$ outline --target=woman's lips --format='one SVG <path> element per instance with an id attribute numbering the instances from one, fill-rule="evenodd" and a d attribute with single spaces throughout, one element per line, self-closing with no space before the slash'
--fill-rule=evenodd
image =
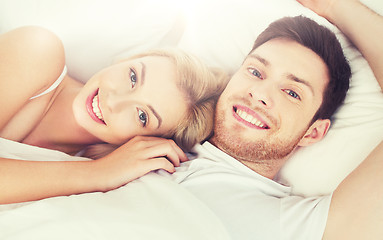
<path id="1" fill-rule="evenodd" d="M 88 113 L 93 120 L 101 124 L 104 124 L 105 126 L 105 122 L 103 120 L 102 114 L 101 110 L 99 106 L 98 95 L 98 89 L 93 92 L 93 93 L 89 95 L 86 101 L 86 108 Z"/>

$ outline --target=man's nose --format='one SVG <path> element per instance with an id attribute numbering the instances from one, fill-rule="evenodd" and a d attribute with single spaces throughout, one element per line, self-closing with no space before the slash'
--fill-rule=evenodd
<path id="1" fill-rule="evenodd" d="M 268 82 L 265 82 L 268 80 L 261 80 L 263 81 L 258 81 L 257 84 L 254 84 L 249 88 L 248 93 L 252 100 L 255 104 L 264 108 L 272 108 L 274 105 L 273 95 L 274 89 L 272 83 Z"/>

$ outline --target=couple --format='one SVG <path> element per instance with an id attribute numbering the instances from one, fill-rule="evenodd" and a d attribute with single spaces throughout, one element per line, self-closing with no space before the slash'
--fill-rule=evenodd
<path id="1" fill-rule="evenodd" d="M 335 36 L 328 35 L 325 40 L 331 43 L 305 41 L 305 34 L 310 28 L 313 34 L 329 34 L 324 29 L 305 19 L 299 17 L 283 19 L 272 24 L 257 40 L 253 49 L 240 68 L 232 77 L 218 101 L 213 134 L 206 143 L 195 147 L 199 157 L 184 164 L 170 177 L 184 186 L 209 206 L 221 219 L 234 239 L 276 239 L 280 238 L 295 239 L 353 239 L 378 239 L 381 222 L 381 194 L 376 186 L 380 182 L 379 159 L 382 155 L 382 144 L 340 185 L 333 195 L 314 199 L 304 199 L 289 195 L 289 189 L 272 181 L 275 175 L 297 146 L 308 146 L 322 139 L 329 128 L 331 115 L 342 101 L 347 90 L 350 71 L 338 44 L 333 42 Z M 56 169 L 64 176 L 73 176 L 74 171 L 94 173 L 105 183 L 111 184 L 90 191 L 103 191 L 112 189 L 153 169 L 163 168 L 170 172 L 175 171 L 165 159 L 150 159 L 154 156 L 165 156 L 176 166 L 187 158 L 172 141 L 151 137 L 136 137 L 112 153 L 93 162 L 99 162 L 96 169 L 89 169 L 89 162 L 66 163 Z M 336 24 L 358 47 L 369 62 L 381 86 L 382 82 L 380 43 L 376 42 L 382 34 L 382 18 L 370 11 L 357 1 L 339 1 L 301 1 L 306 5 Z M 159 57 L 138 57 L 133 61 L 121 62 L 128 64 L 128 71 L 121 71 L 122 76 L 128 76 L 130 88 L 139 86 L 144 72 L 146 84 L 151 79 L 149 69 L 159 66 L 165 77 L 161 87 L 174 78 L 174 64 Z M 154 118 L 155 126 L 149 129 L 151 135 L 163 136 L 182 120 L 185 114 L 179 112 L 166 114 L 158 110 L 161 121 L 149 108 L 148 113 L 136 106 L 135 113 L 144 128 Z M 12 175 L 16 175 L 16 170 L 31 167 L 33 165 L 19 166 L 11 160 L 2 160 L 2 168 L 10 169 L 7 182 L 13 182 Z M 99 84 L 117 95 L 124 90 L 118 81 L 113 87 L 110 82 L 103 81 L 100 73 Z M 98 100 L 93 97 L 95 112 L 100 124 L 111 120 L 102 115 L 97 116 Z M 115 139 L 116 134 L 108 138 L 103 141 L 119 145 L 126 136 Z M 83 182 L 70 177 L 56 184 L 69 184 L 73 180 L 76 186 Z M 316 45 L 328 47 L 330 51 L 322 53 L 316 51 Z M 77 98 L 86 102 L 91 88 Z M 181 92 L 175 83 L 169 86 L 169 92 Z M 181 98 L 171 100 L 171 104 L 188 102 Z M 62 85 L 52 94 L 60 95 L 65 89 Z M 129 168 L 134 176 L 122 176 L 118 171 L 129 173 Z M 357 14 L 360 27 L 352 24 Z M 115 100 L 115 105 L 111 109 L 119 110 L 119 101 Z M 305 33 L 297 39 L 289 33 L 299 34 Z M 110 176 L 124 178 L 106 181 Z M 105 132 L 95 133 L 100 138 L 105 136 Z M 118 118 L 115 123 L 127 123 Z M 181 109 L 189 109 L 186 104 Z M 171 127 L 161 129 L 166 124 Z M 102 176 L 99 169 L 106 172 Z M 99 98 L 103 97 L 101 89 Z M 302 28 L 303 23 L 308 29 Z"/>

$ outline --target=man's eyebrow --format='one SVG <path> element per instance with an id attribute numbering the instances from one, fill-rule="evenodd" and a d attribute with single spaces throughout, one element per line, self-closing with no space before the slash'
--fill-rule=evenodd
<path id="1" fill-rule="evenodd" d="M 312 93 L 313 97 L 315 95 L 313 86 L 307 81 L 292 74 L 288 74 L 287 77 L 289 79 L 298 83 L 300 83 L 308 87 Z"/>
<path id="2" fill-rule="evenodd" d="M 247 58 L 252 58 L 257 60 L 263 64 L 263 65 L 268 66 L 270 64 L 269 61 L 268 61 L 262 57 L 257 54 L 251 53 L 253 54 L 248 55 Z"/>
<path id="3" fill-rule="evenodd" d="M 157 118 L 158 124 L 157 129 L 160 128 L 160 127 L 162 123 L 162 119 L 161 117 L 155 110 L 151 105 L 147 105 L 150 110 L 155 117 Z"/>
<path id="4" fill-rule="evenodd" d="M 309 88 L 313 95 L 315 95 L 314 93 L 314 89 L 312 85 L 309 82 L 290 73 L 290 74 L 287 75 L 287 78 L 295 82 L 300 83 L 307 86 Z M 247 56 L 249 57 L 257 60 L 266 66 L 269 66 L 270 64 L 270 62 L 264 58 L 258 55 L 259 54 L 251 54 Z"/>

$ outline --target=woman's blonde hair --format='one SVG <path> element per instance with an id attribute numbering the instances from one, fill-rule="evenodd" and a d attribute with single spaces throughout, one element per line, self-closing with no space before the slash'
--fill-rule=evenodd
<path id="1" fill-rule="evenodd" d="M 214 116 L 216 103 L 220 95 L 226 86 L 230 77 L 223 71 L 219 69 L 210 68 L 196 57 L 178 49 L 168 48 L 166 49 L 155 49 L 132 56 L 124 60 L 128 60 L 150 56 L 168 57 L 175 65 L 176 71 L 177 86 L 183 93 L 188 104 L 188 108 L 185 116 L 171 132 L 164 137 L 173 139 L 184 151 L 188 151 L 197 143 L 204 141 L 211 135 L 213 128 Z M 107 144 L 98 144 L 88 147 L 84 155 L 91 158 L 99 158 L 111 152 L 118 146 Z"/>

